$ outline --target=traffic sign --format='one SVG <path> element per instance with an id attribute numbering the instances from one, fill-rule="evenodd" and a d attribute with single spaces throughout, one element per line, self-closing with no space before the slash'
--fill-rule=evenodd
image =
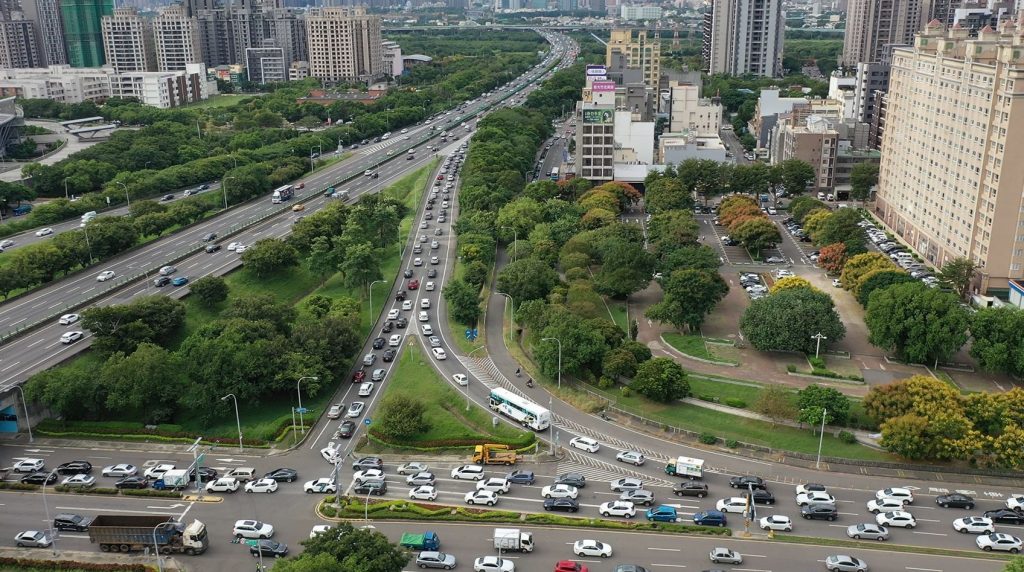
<path id="1" fill-rule="evenodd" d="M 364 421 L 364 425 L 369 426 L 371 423 L 371 419 L 369 418 L 365 418 Z"/>
<path id="2" fill-rule="evenodd" d="M 303 407 L 298 407 L 300 408 L 295 408 L 295 412 L 302 414 L 308 413 L 310 409 Z"/>

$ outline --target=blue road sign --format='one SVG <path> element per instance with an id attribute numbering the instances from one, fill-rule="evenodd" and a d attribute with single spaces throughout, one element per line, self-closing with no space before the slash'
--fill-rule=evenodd
<path id="1" fill-rule="evenodd" d="M 298 413 L 304 414 L 309 412 L 308 408 L 300 407 L 302 408 L 295 408 L 295 411 Z"/>
<path id="2" fill-rule="evenodd" d="M 364 420 L 364 424 L 368 426 L 371 424 L 371 419 L 369 418 L 365 418 Z"/>
<path id="3" fill-rule="evenodd" d="M 473 333 L 472 329 L 468 329 L 465 331 L 465 335 L 466 339 L 471 339 L 473 335 Z"/>

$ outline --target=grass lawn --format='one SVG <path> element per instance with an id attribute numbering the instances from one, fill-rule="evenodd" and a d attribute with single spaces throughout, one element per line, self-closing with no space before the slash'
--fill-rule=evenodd
<path id="1" fill-rule="evenodd" d="M 217 94 L 206 99 L 186 106 L 191 109 L 226 107 L 236 104 L 246 98 L 259 96 L 251 94 Z"/>
<path id="2" fill-rule="evenodd" d="M 426 446 L 438 441 L 461 440 L 480 443 L 487 442 L 501 442 L 523 446 L 534 441 L 533 432 L 519 430 L 505 423 L 499 423 L 496 427 L 491 424 L 492 413 L 473 405 L 466 409 L 466 397 L 441 377 L 433 367 L 420 344 L 420 336 L 410 335 L 405 340 L 406 345 L 397 364 L 392 366 L 393 370 L 386 386 L 384 399 L 391 395 L 414 395 L 426 405 L 425 417 L 430 427 L 427 432 L 406 443 L 411 446 Z"/>
<path id="3" fill-rule="evenodd" d="M 710 361 L 725 363 L 736 363 L 736 362 L 717 356 L 713 352 L 705 343 L 702 337 L 698 335 L 687 335 L 674 332 L 669 332 L 662 335 L 664 340 L 681 353 L 698 358 Z"/>
<path id="4" fill-rule="evenodd" d="M 626 301 L 620 301 L 612 300 L 606 302 L 612 319 L 616 325 L 620 327 L 624 332 L 629 333 L 629 311 L 627 306 L 628 302 Z"/>

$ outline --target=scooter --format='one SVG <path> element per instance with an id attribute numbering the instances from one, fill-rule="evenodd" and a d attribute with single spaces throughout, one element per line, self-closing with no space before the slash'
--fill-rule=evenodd
<path id="1" fill-rule="evenodd" d="M 526 385 L 528 388 L 532 388 L 534 385 L 532 378 L 527 380 Z"/>

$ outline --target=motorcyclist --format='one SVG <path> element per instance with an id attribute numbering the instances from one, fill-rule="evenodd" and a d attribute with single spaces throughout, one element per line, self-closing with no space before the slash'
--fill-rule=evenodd
<path id="1" fill-rule="evenodd" d="M 534 384 L 532 378 L 528 378 L 527 383 L 526 381 L 526 386 L 532 388 Z"/>

